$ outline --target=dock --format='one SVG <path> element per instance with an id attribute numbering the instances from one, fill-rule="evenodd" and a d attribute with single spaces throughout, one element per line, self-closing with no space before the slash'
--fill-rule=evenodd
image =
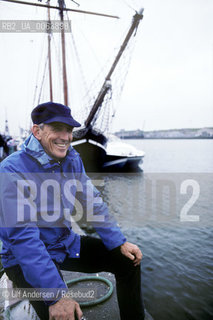
<path id="1" fill-rule="evenodd" d="M 62 271 L 62 274 L 65 281 L 70 281 L 70 280 L 87 276 L 91 276 L 102 277 L 109 280 L 113 286 L 113 290 L 112 294 L 109 299 L 99 304 L 92 306 L 86 307 L 82 307 L 83 314 L 86 320 L 98 320 L 102 319 L 107 320 L 120 320 L 119 310 L 118 305 L 116 291 L 115 278 L 113 274 L 107 272 L 103 272 L 92 274 L 88 274 L 76 272 Z M 0 315 L 0 320 L 15 320 L 19 319 L 26 320 L 39 320 L 33 308 L 28 300 L 19 300 L 15 301 L 5 300 L 0 302 L 4 307 L 4 314 Z M 106 285 L 101 282 L 97 281 L 93 282 L 93 280 L 88 280 L 86 284 L 82 282 L 81 284 L 81 288 L 85 288 L 85 286 L 92 288 L 95 286 L 95 289 L 98 297 L 107 293 L 108 289 Z M 12 283 L 7 277 L 5 273 L 0 280 L 0 288 L 12 288 Z M 83 230 L 75 223 L 73 227 L 74 231 L 81 235 L 85 234 Z M 146 315 L 145 320 L 153 320 L 152 316 L 151 316 L 146 309 Z"/>

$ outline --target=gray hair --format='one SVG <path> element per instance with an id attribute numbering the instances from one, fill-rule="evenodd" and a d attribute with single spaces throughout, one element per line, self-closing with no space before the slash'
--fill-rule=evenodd
<path id="1" fill-rule="evenodd" d="M 45 124 L 43 123 L 39 124 L 38 123 L 38 127 L 42 130 L 43 130 Z"/>

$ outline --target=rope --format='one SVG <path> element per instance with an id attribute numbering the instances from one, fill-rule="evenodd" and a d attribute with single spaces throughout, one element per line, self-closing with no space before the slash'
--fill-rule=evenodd
<path id="1" fill-rule="evenodd" d="M 105 301 L 108 299 L 109 299 L 113 292 L 113 287 L 112 282 L 107 279 L 103 277 L 91 276 L 84 276 L 86 277 L 81 277 L 67 281 L 66 283 L 68 287 L 68 288 L 73 284 L 84 281 L 91 281 L 91 280 L 95 281 L 99 281 L 105 283 L 109 288 L 108 292 L 103 296 L 94 300 L 90 301 L 79 302 L 79 305 L 82 307 L 86 307 L 96 305 Z"/>
<path id="2" fill-rule="evenodd" d="M 44 71 L 41 84 L 40 89 L 38 100 L 38 103 L 40 103 L 42 91 L 43 90 L 44 82 L 46 74 L 48 60 L 48 56 L 47 56 L 45 64 Z"/>
<path id="3" fill-rule="evenodd" d="M 92 306 L 99 304 L 109 299 L 111 296 L 113 292 L 113 286 L 112 282 L 107 279 L 103 277 L 91 276 L 84 276 L 86 277 L 81 277 L 67 281 L 66 282 L 68 288 L 72 285 L 79 282 L 88 281 L 99 281 L 105 283 L 109 288 L 108 292 L 103 296 L 94 300 L 90 301 L 79 302 L 79 304 L 81 307 L 85 307 Z M 1 268 L 1 273 L 0 278 L 3 274 L 5 269 Z"/>

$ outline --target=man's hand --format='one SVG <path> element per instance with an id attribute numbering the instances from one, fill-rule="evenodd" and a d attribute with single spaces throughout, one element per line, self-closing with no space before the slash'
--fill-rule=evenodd
<path id="1" fill-rule="evenodd" d="M 78 320 L 80 320 L 83 316 L 83 314 L 78 303 L 72 299 L 68 299 L 62 298 L 54 304 L 50 306 L 49 307 L 49 320 L 75 320 L 75 315 L 76 315 Z"/>
<path id="2" fill-rule="evenodd" d="M 122 254 L 133 261 L 134 265 L 135 266 L 139 265 L 142 259 L 142 253 L 138 246 L 129 242 L 125 242 L 120 248 Z"/>

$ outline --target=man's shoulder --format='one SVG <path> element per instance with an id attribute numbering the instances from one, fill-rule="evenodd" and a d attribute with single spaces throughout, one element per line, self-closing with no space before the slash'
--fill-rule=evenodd
<path id="1" fill-rule="evenodd" d="M 79 153 L 72 147 L 69 151 L 68 155 L 66 157 L 66 163 L 68 163 L 72 162 L 72 167 L 74 167 L 74 170 L 78 172 L 80 172 L 84 171 L 82 160 Z"/>
<path id="2" fill-rule="evenodd" d="M 26 161 L 28 160 L 29 161 L 27 154 L 22 150 L 20 150 L 13 153 L 4 159 L 0 164 L 0 170 L 3 171 L 22 171 L 26 165 Z"/>
<path id="3" fill-rule="evenodd" d="M 69 158 L 71 158 L 79 160 L 80 158 L 80 154 L 72 147 L 71 147 L 67 156 Z"/>

